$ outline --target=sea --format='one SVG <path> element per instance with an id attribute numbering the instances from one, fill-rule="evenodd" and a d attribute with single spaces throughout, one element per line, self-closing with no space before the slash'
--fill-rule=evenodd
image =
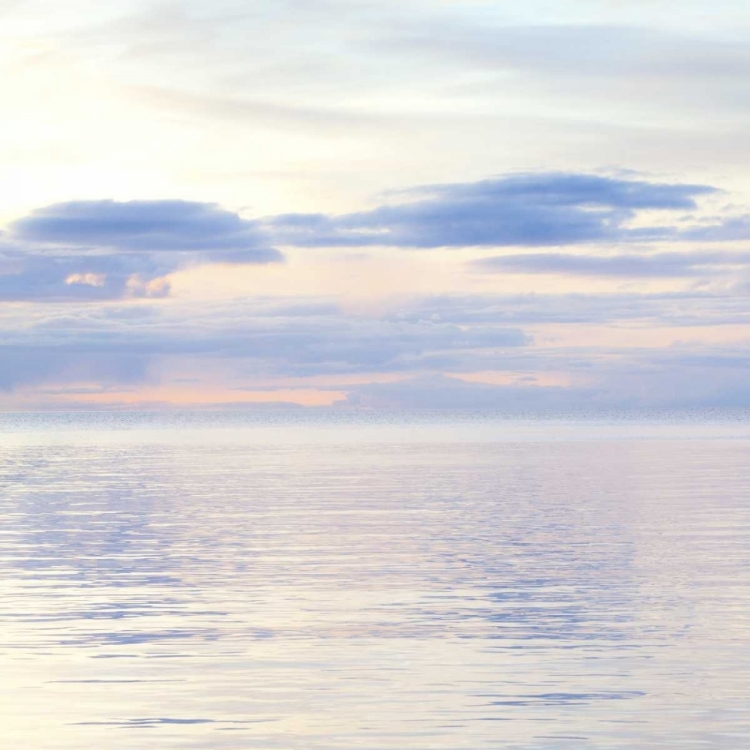
<path id="1" fill-rule="evenodd" d="M 750 747 L 750 413 L 739 411 L 567 414 L 379 413 L 305 409 L 235 411 L 0 414 L 0 746 L 15 750 L 459 750 L 648 750 L 660 748 L 742 750 Z"/>

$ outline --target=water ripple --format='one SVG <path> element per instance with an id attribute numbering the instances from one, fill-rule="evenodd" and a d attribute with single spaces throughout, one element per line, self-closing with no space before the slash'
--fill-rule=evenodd
<path id="1" fill-rule="evenodd" d="M 15 417 L 0 424 L 0 716 L 8 747 L 133 750 L 131 730 L 149 730 L 149 748 L 244 748 L 407 750 L 442 748 L 545 750 L 599 748 L 703 747 L 737 750 L 749 738 L 750 630 L 750 441 L 735 422 L 731 436 L 693 422 L 665 439 L 665 427 L 598 439 L 587 428 L 567 423 L 513 436 L 512 425 L 461 424 L 437 440 L 430 427 L 404 430 L 398 424 L 301 426 L 288 419 L 264 428 L 229 419 L 208 425 L 192 417 L 180 424 L 94 415 L 67 420 Z"/>

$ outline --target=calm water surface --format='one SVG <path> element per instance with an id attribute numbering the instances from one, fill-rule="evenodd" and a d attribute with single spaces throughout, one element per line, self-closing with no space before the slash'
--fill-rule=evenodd
<path id="1" fill-rule="evenodd" d="M 750 418 L 743 416 L 524 420 L 495 417 L 299 417 L 292 413 L 251 417 L 206 415 L 0 415 L 0 731 L 3 747 L 23 749 L 253 748 L 406 750 L 421 749 L 750 748 Z"/>

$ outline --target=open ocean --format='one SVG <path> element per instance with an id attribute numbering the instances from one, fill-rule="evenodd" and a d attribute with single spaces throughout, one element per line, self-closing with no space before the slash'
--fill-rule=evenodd
<path id="1" fill-rule="evenodd" d="M 14 750 L 232 749 L 347 750 L 485 749 L 552 750 L 750 747 L 750 414 L 725 412 L 530 418 L 482 414 L 341 414 L 290 410 L 233 414 L 0 414 L 0 731 L 2 746 Z"/>

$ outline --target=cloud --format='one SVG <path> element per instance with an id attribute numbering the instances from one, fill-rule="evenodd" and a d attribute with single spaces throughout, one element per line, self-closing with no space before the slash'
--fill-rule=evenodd
<path id="1" fill-rule="evenodd" d="M 565 78 L 608 79 L 625 78 L 686 80 L 698 76 L 720 81 L 740 79 L 750 73 L 750 56 L 739 40 L 719 39 L 709 34 L 700 35 L 675 32 L 673 25 L 670 29 L 628 25 L 567 23 L 563 24 L 485 24 L 481 27 L 476 24 L 448 25 L 423 23 L 421 28 L 404 29 L 383 42 L 390 50 L 414 57 L 430 57 L 435 64 L 458 64 L 499 72 L 513 71 L 547 76 L 557 81 Z"/>
<path id="2" fill-rule="evenodd" d="M 635 351 L 599 365 L 586 386 L 538 386 L 527 378 L 518 378 L 516 384 L 505 385 L 471 382 L 439 374 L 429 374 L 395 382 L 362 384 L 350 388 L 347 398 L 339 405 L 379 409 L 401 410 L 408 409 L 497 411 L 512 412 L 562 412 L 629 409 L 750 408 L 750 387 L 745 376 L 750 359 L 748 352 L 740 354 L 713 348 L 698 352 L 677 348 L 664 351 Z"/>
<path id="3" fill-rule="evenodd" d="M 425 19 L 421 26 L 401 27 L 375 45 L 377 50 L 399 58 L 404 68 L 414 70 L 421 64 L 441 74 L 447 83 L 445 94 L 487 101 L 494 95 L 500 107 L 504 97 L 517 105 L 522 102 L 538 113 L 540 101 L 546 105 L 546 116 L 556 117 L 555 104 L 566 119 L 606 118 L 618 117 L 623 125 L 637 122 L 638 115 L 648 111 L 653 123 L 690 114 L 699 122 L 746 111 L 743 85 L 750 71 L 750 56 L 745 45 L 736 36 L 706 29 L 681 33 L 672 21 L 666 29 L 662 24 L 640 25 L 633 14 L 626 23 L 591 22 L 582 24 L 578 17 L 565 23 L 527 24 L 498 23 L 483 15 L 481 24 L 474 18 L 457 19 L 451 26 L 436 19 Z M 461 81 L 457 71 L 475 73 Z"/>
<path id="4" fill-rule="evenodd" d="M 746 376 L 750 352 L 745 344 L 710 345 L 687 334 L 683 344 L 654 348 L 590 344 L 539 346 L 522 330 L 526 325 L 553 322 L 608 324 L 620 320 L 657 325 L 713 325 L 748 322 L 746 298 L 699 295 L 523 295 L 434 298 L 410 301 L 400 310 L 376 316 L 353 316 L 320 299 L 249 299 L 203 304 L 198 308 L 177 299 L 166 305 L 97 305 L 69 303 L 64 306 L 0 306 L 0 388 L 9 391 L 40 387 L 132 388 L 199 376 L 199 383 L 224 390 L 282 378 L 313 379 L 314 387 L 347 391 L 346 405 L 371 408 L 421 408 L 522 410 L 750 405 Z M 341 386 L 332 378 L 343 376 L 366 380 L 375 373 L 405 378 L 399 382 Z M 509 385 L 462 381 L 455 375 L 487 371 L 502 372 Z M 564 386 L 539 386 L 551 375 L 563 375 Z"/>
<path id="5" fill-rule="evenodd" d="M 746 345 L 732 346 L 681 344 L 654 351 L 632 351 L 618 363 L 605 368 L 597 374 L 600 399 L 620 408 L 642 408 L 655 407 L 678 408 L 750 408 L 750 387 L 746 375 L 750 361 L 750 353 Z"/>
<path id="6" fill-rule="evenodd" d="M 500 177 L 477 182 L 428 186 L 400 192 L 404 202 L 380 206 L 370 211 L 334 216 L 319 214 L 290 214 L 267 218 L 263 224 L 279 244 L 302 246 L 395 246 L 417 248 L 485 246 L 548 246 L 606 242 L 638 241 L 672 237 L 676 232 L 673 228 L 656 227 L 628 228 L 627 223 L 643 210 L 695 210 L 697 198 L 718 192 L 715 188 L 703 185 L 661 183 L 584 174 L 537 173 Z"/>
<path id="7" fill-rule="evenodd" d="M 534 274 L 557 274 L 625 278 L 668 278 L 689 277 L 735 271 L 739 267 L 750 267 L 750 255 L 737 253 L 721 252 L 708 253 L 704 252 L 684 253 L 671 252 L 646 255 L 629 255 L 621 254 L 608 256 L 552 253 L 507 255 L 480 259 L 471 263 L 475 269 L 491 272 Z"/>
<path id="8" fill-rule="evenodd" d="M 24 252 L 14 249 L 0 253 L 0 301 L 32 301 L 47 302 L 111 300 L 126 297 L 159 297 L 169 295 L 169 281 L 163 276 L 175 268 L 172 263 L 165 263 L 150 255 L 136 254 L 78 254 L 48 255 L 37 252 Z"/>
<path id="9" fill-rule="evenodd" d="M 129 252 L 195 252 L 213 254 L 222 259 L 228 256 L 249 263 L 263 263 L 281 260 L 281 254 L 271 248 L 256 224 L 213 204 L 173 200 L 117 202 L 110 200 L 97 201 L 80 201 L 57 204 L 40 209 L 10 225 L 10 237 L 15 240 L 49 246 Z"/>
<path id="10" fill-rule="evenodd" d="M 289 108 L 288 124 L 306 118 L 301 102 L 317 109 L 352 102 L 361 110 L 375 115 L 390 111 L 403 120 L 403 92 L 431 95 L 445 113 L 462 84 L 499 109 L 505 103 L 499 93 L 523 95 L 537 106 L 544 100 L 550 109 L 561 95 L 591 102 L 594 98 L 602 111 L 623 100 L 632 108 L 680 106 L 711 111 L 705 104 L 743 108 L 742 87 L 750 69 L 750 57 L 741 41 L 707 33 L 680 34 L 673 18 L 667 29 L 642 9 L 619 23 L 605 12 L 588 10 L 586 23 L 564 7 L 558 11 L 565 22 L 557 22 L 546 12 L 547 24 L 538 24 L 539 13 L 513 11 L 512 16 L 476 3 L 425 4 L 421 2 L 384 3 L 311 1 L 281 4 L 258 1 L 249 9 L 218 1 L 196 13 L 188 7 L 149 7 L 127 17 L 77 32 L 69 41 L 92 56 L 103 56 L 118 74 L 116 78 L 150 85 L 168 82 L 186 98 L 206 96 L 219 99 L 218 106 L 201 106 L 208 116 L 233 118 L 244 113 L 264 118 L 263 100 L 282 115 Z M 360 96 L 362 89 L 378 94 L 375 108 Z M 153 97 L 157 106 L 173 106 L 173 96 Z M 216 92 L 229 95 L 236 103 L 223 106 Z M 249 91 L 261 101 L 241 102 Z M 290 12 L 299 22 L 290 26 L 285 19 Z M 565 117 L 584 114 L 566 107 Z M 250 49 L 245 41 L 250 35 L 255 42 Z M 695 87 L 696 78 L 709 84 Z M 384 109 L 382 99 L 394 103 Z M 354 64 L 341 66 L 344 57 Z"/>
<path id="11" fill-rule="evenodd" d="M 206 305 L 197 311 L 188 304 L 154 308 L 150 314 L 133 315 L 124 310 L 93 309 L 71 304 L 68 316 L 53 311 L 30 320 L 19 311 L 6 316 L 0 328 L 0 359 L 5 365 L 4 387 L 14 387 L 29 382 L 57 382 L 57 378 L 69 379 L 75 362 L 93 363 L 124 358 L 128 362 L 139 362 L 142 375 L 157 371 L 150 364 L 170 361 L 213 366 L 238 376 L 297 377 L 420 370 L 432 368 L 437 360 L 443 364 L 458 363 L 466 358 L 484 356 L 500 360 L 529 343 L 529 337 L 513 327 L 490 325 L 467 329 L 448 323 L 394 321 L 350 316 L 328 305 L 314 305 L 291 299 L 285 307 L 250 300 L 226 305 Z M 101 373 L 105 385 L 111 381 Z"/>
<path id="12" fill-rule="evenodd" d="M 414 322 L 422 320 L 455 324 L 463 327 L 487 325 L 524 326 L 546 324 L 591 324 L 604 325 L 637 321 L 655 326 L 686 327 L 715 326 L 750 323 L 750 312 L 747 299 L 747 290 L 735 289 L 729 294 L 696 290 L 664 293 L 623 293 L 588 294 L 578 293 L 556 294 L 458 294 L 422 297 L 403 301 L 389 314 L 393 319 Z"/>
<path id="13" fill-rule="evenodd" d="M 372 383 L 355 387 L 340 405 L 380 409 L 481 410 L 520 411 L 552 409 L 559 410 L 578 408 L 587 400 L 591 405 L 591 397 L 595 395 L 595 390 L 554 387 L 543 387 L 524 385 L 499 386 L 480 383 L 471 383 L 442 375 L 428 375 L 392 383 Z"/>
<path id="14" fill-rule="evenodd" d="M 680 239 L 691 241 L 724 242 L 750 239 L 750 216 L 738 216 L 728 218 L 714 223 L 696 227 L 685 230 L 680 233 Z"/>
<path id="15" fill-rule="evenodd" d="M 0 249 L 0 300 L 35 300 L 39 301 L 88 300 L 166 296 L 169 292 L 168 274 L 184 266 L 205 263 L 265 264 L 283 261 L 283 255 L 272 246 L 257 224 L 213 204 L 181 201 L 142 201 L 120 202 L 107 200 L 69 202 L 44 207 L 12 223 L 2 238 L 4 244 Z"/>
<path id="16" fill-rule="evenodd" d="M 662 183 L 586 174 L 539 173 L 505 176 L 476 182 L 425 186 L 389 194 L 395 201 L 368 211 L 332 216 L 321 214 L 285 214 L 251 221 L 214 204 L 174 200 L 116 202 L 111 200 L 66 202 L 41 208 L 12 223 L 0 237 L 0 300 L 102 300 L 138 296 L 168 296 L 170 273 L 190 265 L 210 263 L 266 264 L 284 260 L 275 244 L 304 247 L 376 245 L 421 248 L 495 246 L 556 246 L 598 243 L 636 243 L 648 240 L 728 240 L 750 235 L 748 220 L 742 216 L 692 227 L 629 225 L 645 211 L 696 211 L 698 198 L 719 192 L 712 186 Z M 717 253 L 688 255 L 662 253 L 648 256 L 590 256 L 557 254 L 511 255 L 477 261 L 476 267 L 486 271 L 644 277 L 694 276 L 707 270 L 744 264 L 743 256 Z"/>
<path id="17" fill-rule="evenodd" d="M 48 383 L 102 382 L 109 385 L 138 384 L 148 380 L 150 358 L 139 354 L 108 351 L 87 351 L 85 346 L 0 346 L 0 356 L 2 363 L 0 370 L 0 391 L 12 391 L 19 387 Z"/>

